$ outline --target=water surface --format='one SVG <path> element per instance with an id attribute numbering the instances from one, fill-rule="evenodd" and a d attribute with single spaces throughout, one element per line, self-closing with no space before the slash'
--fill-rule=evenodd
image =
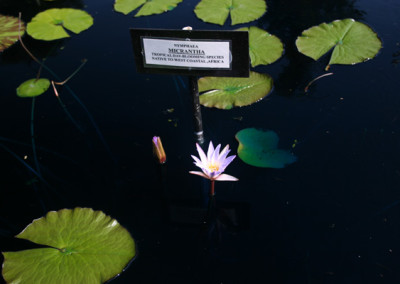
<path id="1" fill-rule="evenodd" d="M 137 242 L 140 256 L 114 283 L 399 283 L 400 168 L 398 163 L 400 150 L 400 65 L 400 5 L 396 0 L 324 1 L 267 1 L 268 11 L 262 18 L 249 24 L 258 26 L 279 37 L 285 45 L 285 54 L 278 62 L 254 70 L 270 74 L 274 78 L 275 88 L 269 97 L 251 106 L 229 111 L 202 108 L 206 140 L 229 145 L 236 153 L 235 132 L 248 127 L 271 129 L 279 134 L 281 148 L 291 148 L 294 140 L 298 141 L 293 151 L 299 161 L 282 170 L 253 168 L 236 158 L 226 172 L 239 178 L 239 182 L 216 183 L 217 222 L 207 231 L 196 223 L 207 202 L 206 192 L 208 184 L 199 177 L 189 175 L 187 171 L 195 169 L 190 155 L 196 153 L 191 113 L 191 100 L 187 87 L 187 78 L 180 76 L 137 74 L 129 34 L 129 28 L 154 28 L 177 29 L 189 25 L 196 29 L 233 29 L 228 23 L 222 27 L 201 22 L 192 11 L 198 1 L 185 0 L 177 8 L 165 14 L 138 18 L 114 12 L 111 1 L 71 1 L 50 3 L 46 6 L 83 8 L 94 17 L 94 24 L 89 30 L 68 39 L 44 43 L 25 36 L 24 40 L 30 50 L 41 59 L 63 80 L 87 58 L 87 65 L 67 84 L 86 106 L 97 126 L 97 130 L 86 112 L 65 87 L 60 89 L 60 96 L 82 131 L 70 121 L 51 90 L 37 98 L 34 122 L 35 138 L 41 172 L 51 188 L 37 182 L 32 185 L 33 174 L 13 156 L 10 151 L 22 158 L 26 155 L 28 164 L 34 167 L 30 134 L 31 100 L 18 98 L 14 90 L 23 81 L 36 76 L 38 67 L 17 44 L 0 55 L 0 143 L 8 148 L 0 148 L 0 251 L 23 249 L 28 245 L 11 239 L 29 223 L 49 211 L 80 206 L 101 210 L 115 218 L 130 231 Z M 383 48 L 374 60 L 352 66 L 331 66 L 334 75 L 320 79 L 304 94 L 304 87 L 314 78 L 324 73 L 327 56 L 316 62 L 297 52 L 294 42 L 302 30 L 321 23 L 349 17 L 370 25 L 383 41 Z M 161 136 L 168 158 L 163 175 L 152 157 L 151 138 L 155 135 Z M 20 9 L 13 0 L 0 3 L 0 12 L 16 16 Z M 42 9 L 28 1 L 22 10 L 24 19 L 28 20 Z M 42 76 L 53 78 L 45 69 Z"/>

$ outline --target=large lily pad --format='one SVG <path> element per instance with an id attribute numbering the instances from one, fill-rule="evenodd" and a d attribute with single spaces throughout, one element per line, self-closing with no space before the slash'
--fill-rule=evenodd
<path id="1" fill-rule="evenodd" d="M 283 51 L 283 45 L 279 38 L 271 34 L 266 31 L 254 26 L 248 28 L 246 27 L 237 30 L 244 31 L 249 31 L 249 49 L 252 68 L 259 65 L 267 65 L 272 63 L 279 59 L 282 55 Z"/>
<path id="2" fill-rule="evenodd" d="M 21 20 L 21 25 L 19 25 L 19 21 L 16 17 L 1 15 L 0 13 L 0 52 L 4 51 L 4 50 L 12 45 L 17 41 L 18 41 L 19 35 L 21 36 L 23 35 L 25 30 L 25 26 L 23 22 Z"/>
<path id="3" fill-rule="evenodd" d="M 40 95 L 44 93 L 48 89 L 50 85 L 50 81 L 48 79 L 44 78 L 39 78 L 41 79 L 30 79 L 22 83 L 16 90 L 18 96 L 21 97 L 35 97 Z"/>
<path id="4" fill-rule="evenodd" d="M 333 51 L 330 59 L 329 64 L 354 64 L 366 61 L 374 57 L 383 45 L 377 35 L 371 28 L 364 24 L 351 19 L 345 19 L 343 20 L 337 20 L 330 23 L 323 23 L 317 26 L 312 27 L 304 31 L 296 40 L 296 45 L 299 51 L 305 55 L 317 60 L 333 48 Z"/>
<path id="5" fill-rule="evenodd" d="M 231 24 L 233 25 L 250 22 L 259 18 L 266 12 L 267 6 L 265 0 L 202 0 L 196 7 L 194 11 L 197 17 L 206 22 L 222 25 L 224 24 L 230 13 L 231 17 Z"/>
<path id="6" fill-rule="evenodd" d="M 174 9 L 179 3 L 184 0 L 153 0 L 149 1 L 143 0 L 116 0 L 114 6 L 115 11 L 120 12 L 126 15 L 141 6 L 142 6 L 140 10 L 136 13 L 135 17 L 141 16 L 145 16 L 155 14 L 160 14 Z"/>
<path id="7" fill-rule="evenodd" d="M 39 244 L 49 246 L 48 248 L 33 249 L 16 252 L 3 252 L 4 259 L 2 274 L 7 283 L 32 283 L 39 284 L 56 283 L 60 284 L 67 283 L 103 283 L 119 274 L 129 263 L 135 255 L 135 243 L 128 231 L 115 220 L 100 211 L 94 211 L 89 208 L 75 208 L 49 212 L 46 216 L 35 220 L 15 237 L 28 240 Z"/>
<path id="8" fill-rule="evenodd" d="M 200 97 L 200 103 L 207 107 L 214 107 L 222 109 L 230 109 L 233 107 L 242 106 L 246 106 L 256 102 L 268 95 L 271 91 L 273 87 L 273 79 L 268 75 L 254 72 L 250 72 L 250 78 L 213 77 L 206 77 L 200 78 L 198 82 L 199 92 L 204 92 Z"/>
<path id="9" fill-rule="evenodd" d="M 76 34 L 78 34 L 87 29 L 93 25 L 93 18 L 86 12 L 82 10 L 69 8 L 60 8 L 62 9 L 52 8 L 54 9 L 49 9 L 37 14 L 27 25 L 27 33 L 31 36 L 36 39 L 49 41 L 69 37 L 69 34 L 64 30 L 66 29 Z"/>
<path id="10" fill-rule="evenodd" d="M 279 136 L 273 131 L 269 130 L 265 131 L 254 128 L 248 128 L 240 131 L 235 136 L 239 143 L 237 152 L 240 159 L 247 164 L 258 167 L 275 168 L 283 168 L 287 165 L 296 161 L 297 159 L 293 154 L 286 150 L 278 149 Z"/>

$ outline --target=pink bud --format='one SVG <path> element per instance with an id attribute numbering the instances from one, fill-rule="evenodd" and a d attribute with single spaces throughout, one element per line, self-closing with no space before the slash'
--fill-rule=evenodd
<path id="1" fill-rule="evenodd" d="M 153 148 L 153 153 L 157 158 L 160 164 L 164 164 L 166 161 L 166 155 L 161 141 L 160 137 L 156 136 L 154 136 L 152 140 Z"/>

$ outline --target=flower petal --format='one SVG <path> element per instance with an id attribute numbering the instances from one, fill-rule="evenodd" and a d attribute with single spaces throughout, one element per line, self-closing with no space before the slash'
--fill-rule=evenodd
<path id="1" fill-rule="evenodd" d="M 224 174 L 219 175 L 216 179 L 215 177 L 215 180 L 220 181 L 236 181 L 240 180 L 238 179 L 237 178 L 230 175 Z"/>
<path id="2" fill-rule="evenodd" d="M 229 145 L 229 144 L 225 146 L 225 147 L 220 154 L 218 158 L 220 160 L 224 160 L 229 153 L 230 152 Z"/>
<path id="3" fill-rule="evenodd" d="M 190 156 L 194 159 L 196 165 L 199 166 L 199 164 L 202 164 L 201 160 L 197 157 L 193 155 Z"/>
<path id="4" fill-rule="evenodd" d="M 214 152 L 214 147 L 212 141 L 210 141 L 207 153 L 207 158 L 208 162 L 210 161 Z"/>
<path id="5" fill-rule="evenodd" d="M 202 172 L 194 171 L 189 171 L 190 174 L 193 174 L 201 176 L 207 179 L 209 179 L 211 178 Z"/>
<path id="6" fill-rule="evenodd" d="M 196 143 L 196 147 L 199 154 L 201 160 L 204 166 L 208 165 L 207 164 L 207 158 L 204 152 L 200 146 L 198 146 L 200 145 Z"/>
<path id="7" fill-rule="evenodd" d="M 227 157 L 223 162 L 221 165 L 219 170 L 223 172 L 226 168 L 233 160 L 236 156 L 237 155 L 234 155 Z"/>
<path id="8" fill-rule="evenodd" d="M 210 163 L 214 165 L 217 163 L 219 164 L 219 160 L 218 160 L 220 148 L 221 148 L 221 144 L 218 144 L 214 151 L 213 156 L 212 154 L 211 160 L 209 160 Z"/>

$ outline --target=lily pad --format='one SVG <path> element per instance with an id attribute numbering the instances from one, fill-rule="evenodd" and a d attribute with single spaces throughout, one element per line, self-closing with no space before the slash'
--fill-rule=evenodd
<path id="1" fill-rule="evenodd" d="M 200 95 L 200 103 L 207 107 L 215 107 L 221 109 L 231 109 L 232 107 L 245 106 L 252 104 L 260 100 L 269 94 L 273 87 L 273 79 L 268 75 L 254 72 L 250 72 L 250 78 L 213 77 L 206 77 L 200 78 L 198 82 L 199 92 L 205 92 Z"/>
<path id="2" fill-rule="evenodd" d="M 48 79 L 44 78 L 39 78 L 41 79 L 30 79 L 22 83 L 16 90 L 18 96 L 21 97 L 35 97 L 40 95 L 44 93 L 48 89 L 50 85 L 50 81 Z"/>
<path id="3" fill-rule="evenodd" d="M 7 283 L 33 283 L 37 284 L 54 283 L 102 283 L 118 275 L 129 263 L 135 255 L 135 243 L 128 231 L 115 220 L 100 211 L 94 211 L 89 208 L 77 208 L 49 212 L 46 216 L 35 220 L 15 237 L 50 247 L 13 252 L 3 252 L 4 260 L 2 274 Z"/>
<path id="4" fill-rule="evenodd" d="M 259 18 L 266 12 L 267 8 L 266 2 L 263 0 L 202 0 L 196 7 L 194 11 L 197 17 L 206 22 L 222 25 L 224 24 L 230 13 L 231 17 L 231 25 L 233 25 L 250 22 Z"/>
<path id="5" fill-rule="evenodd" d="M 272 63 L 279 59 L 282 55 L 283 51 L 283 45 L 279 38 L 271 34 L 266 31 L 254 26 L 248 28 L 246 27 L 237 30 L 242 31 L 249 31 L 249 47 L 251 63 L 252 67 L 260 65 L 267 65 Z"/>
<path id="6" fill-rule="evenodd" d="M 36 39 L 49 41 L 69 37 L 69 34 L 64 30 L 66 29 L 76 34 L 78 34 L 87 29 L 93 25 L 93 18 L 86 12 L 82 10 L 69 8 L 60 8 L 62 9 L 52 8 L 54 9 L 49 9 L 37 14 L 27 25 L 27 33 L 31 36 Z"/>
<path id="7" fill-rule="evenodd" d="M 19 35 L 21 36 L 23 35 L 25 30 L 25 26 L 23 22 L 21 20 L 21 25 L 19 28 L 19 19 L 15 17 L 2 15 L 0 13 L 0 52 L 4 51 L 4 50 L 12 45 L 17 41 L 18 41 Z"/>
<path id="8" fill-rule="evenodd" d="M 135 17 L 152 15 L 153 14 L 160 14 L 174 9 L 179 3 L 184 0 L 153 0 L 149 1 L 143 0 L 116 0 L 114 6 L 115 11 L 120 12 L 126 15 L 141 6 L 142 6 L 140 10 L 136 13 Z"/>
<path id="9" fill-rule="evenodd" d="M 283 168 L 287 165 L 296 161 L 297 159 L 290 151 L 278 149 L 279 136 L 273 131 L 269 130 L 265 131 L 254 128 L 247 128 L 238 132 L 235 136 L 239 143 L 237 152 L 240 159 L 247 164 L 258 167 L 273 168 Z"/>
<path id="10" fill-rule="evenodd" d="M 382 46 L 382 44 L 376 33 L 368 26 L 352 19 L 345 19 L 343 20 L 337 20 L 330 23 L 323 23 L 317 26 L 312 27 L 306 30 L 297 38 L 296 43 L 298 50 L 305 55 L 317 60 L 333 48 L 333 51 L 330 59 L 329 64 L 354 64 L 366 61 L 374 57 L 378 52 Z"/>

